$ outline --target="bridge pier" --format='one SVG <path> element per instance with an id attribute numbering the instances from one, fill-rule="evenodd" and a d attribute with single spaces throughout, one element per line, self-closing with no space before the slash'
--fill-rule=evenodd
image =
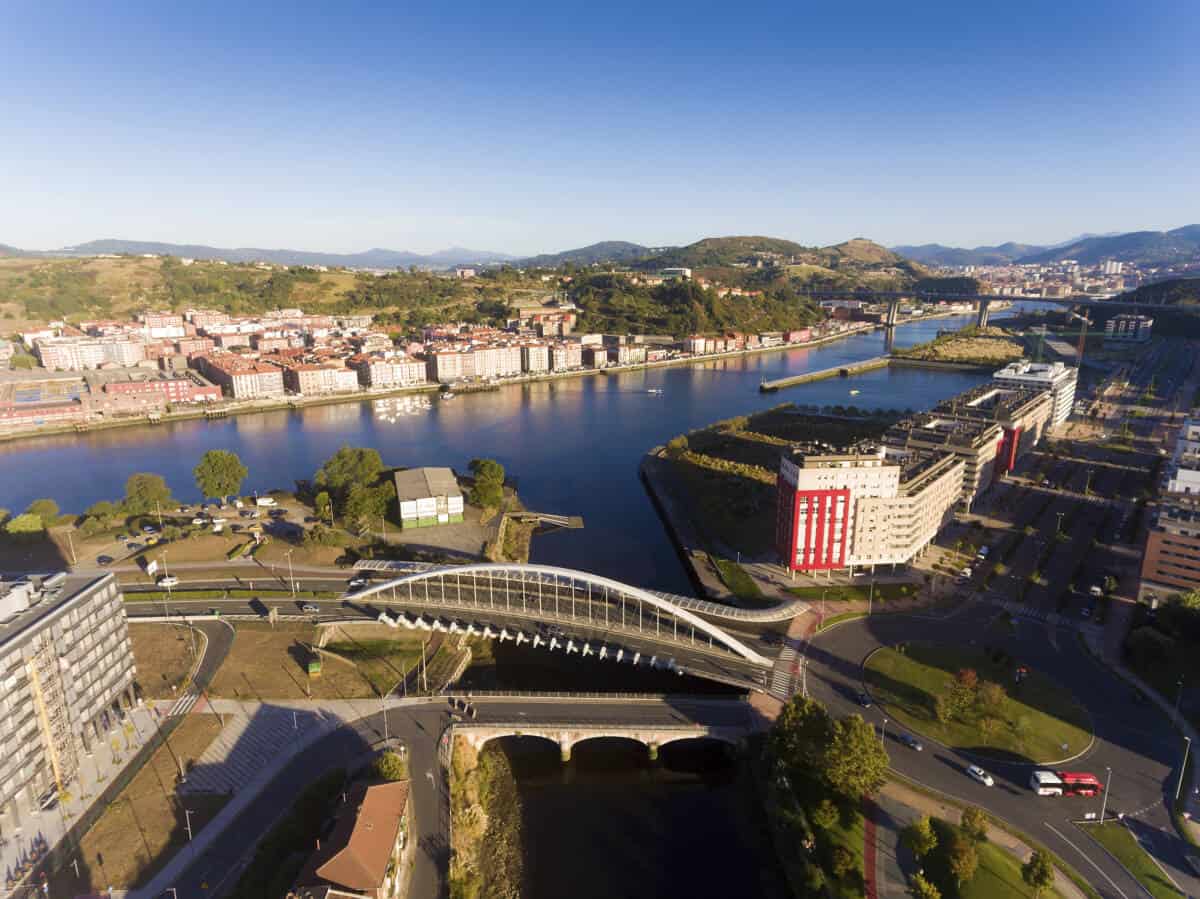
<path id="1" fill-rule="evenodd" d="M 653 762 L 658 762 L 660 745 L 656 742 L 651 742 L 647 744 L 649 760 Z"/>
<path id="2" fill-rule="evenodd" d="M 884 322 L 886 327 L 891 328 L 897 324 L 899 315 L 900 305 L 900 299 L 893 299 L 888 301 L 887 309 Z"/>
<path id="3" fill-rule="evenodd" d="M 572 748 L 572 744 L 565 739 L 559 740 L 560 750 L 560 758 L 562 763 L 566 764 L 571 761 Z"/>
<path id="4" fill-rule="evenodd" d="M 985 299 L 979 299 L 976 323 L 978 328 L 984 328 L 988 326 L 989 310 L 989 301 Z"/>

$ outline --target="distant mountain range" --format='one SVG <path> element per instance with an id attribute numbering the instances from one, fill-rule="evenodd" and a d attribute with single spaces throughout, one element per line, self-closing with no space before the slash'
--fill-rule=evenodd
<path id="1" fill-rule="evenodd" d="M 285 249 L 241 248 L 222 248 L 203 245 L 192 245 L 145 241 L 104 239 L 68 247 L 38 255 L 66 256 L 83 256 L 101 254 L 122 254 L 139 255 L 147 253 L 204 259 L 215 259 L 238 263 L 265 262 L 281 265 L 296 265 L 386 269 L 416 265 L 425 268 L 447 268 L 459 265 L 481 265 L 512 260 L 516 258 L 506 254 L 462 248 L 452 248 L 429 254 L 375 248 L 361 253 L 343 254 Z"/>
<path id="2" fill-rule="evenodd" d="M 934 244 L 891 247 L 896 253 L 923 264 L 939 266 L 1000 265 L 1011 263 L 1049 263 L 1064 259 L 1073 259 L 1084 265 L 1092 265 L 1107 259 L 1144 264 L 1168 264 L 1195 259 L 1200 253 L 1200 225 L 1190 225 L 1164 232 L 1148 231 L 1108 234 L 1086 234 L 1057 245 L 1043 246 L 1010 242 L 995 246 L 984 246 L 967 249 Z"/>

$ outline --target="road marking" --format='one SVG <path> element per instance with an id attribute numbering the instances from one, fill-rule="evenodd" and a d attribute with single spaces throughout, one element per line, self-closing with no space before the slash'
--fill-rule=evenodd
<path id="1" fill-rule="evenodd" d="M 1123 899 L 1128 899 L 1127 895 L 1121 890 L 1108 874 L 1101 869 L 1090 856 L 1085 853 L 1069 839 L 1056 828 L 1047 822 L 1043 822 L 1048 828 L 1062 839 L 1094 867 L 1112 886 Z"/>

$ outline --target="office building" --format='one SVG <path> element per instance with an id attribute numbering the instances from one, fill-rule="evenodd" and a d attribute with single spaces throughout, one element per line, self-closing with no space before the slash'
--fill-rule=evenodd
<path id="1" fill-rule="evenodd" d="M 135 670 L 120 590 L 113 575 L 55 575 L 0 582 L 0 748 L 0 811 L 15 811 L 18 803 L 29 809 L 69 786 L 86 754 L 102 744 L 119 719 L 118 705 L 132 702 L 131 687 Z"/>
<path id="2" fill-rule="evenodd" d="M 993 380 L 1002 386 L 1048 389 L 1052 392 L 1054 403 L 1051 426 L 1056 426 L 1066 421 L 1073 408 L 1077 379 L 1077 370 L 1060 362 L 1048 363 L 1040 363 L 1017 361 L 994 373 Z"/>
<path id="3" fill-rule="evenodd" d="M 1161 598 L 1177 593 L 1200 589 L 1200 494 L 1166 494 L 1161 498 L 1147 532 L 1147 540 L 1141 569 L 1142 593 L 1151 591 Z"/>
<path id="4" fill-rule="evenodd" d="M 892 455 L 885 447 L 867 444 L 842 449 L 814 444 L 796 447 L 781 459 L 777 483 L 776 547 L 781 558 L 790 570 L 813 571 L 907 563 L 932 540 L 940 528 L 950 519 L 962 488 L 964 462 L 948 452 L 908 452 Z"/>

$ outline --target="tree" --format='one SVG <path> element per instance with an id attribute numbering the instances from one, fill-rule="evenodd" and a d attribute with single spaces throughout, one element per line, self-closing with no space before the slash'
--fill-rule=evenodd
<path id="1" fill-rule="evenodd" d="M 59 506 L 53 499 L 45 498 L 32 501 L 26 510 L 28 514 L 37 515 L 45 526 L 54 522 L 58 517 L 60 513 Z"/>
<path id="2" fill-rule="evenodd" d="M 163 539 L 167 541 L 174 541 L 180 539 L 183 533 L 182 529 L 178 526 L 173 524 L 168 524 L 163 528 L 162 535 Z"/>
<path id="3" fill-rule="evenodd" d="M 333 515 L 332 502 L 329 493 L 325 491 L 320 491 L 316 496 L 314 500 L 314 509 L 318 518 L 327 519 L 332 523 Z"/>
<path id="4" fill-rule="evenodd" d="M 875 793 L 887 779 L 889 758 L 873 727 L 856 714 L 834 723 L 832 735 L 822 761 L 821 772 L 829 786 L 836 792 L 848 798 L 855 799 Z"/>
<path id="5" fill-rule="evenodd" d="M 229 496 L 238 494 L 249 471 L 234 452 L 217 449 L 206 451 L 193 471 L 197 486 L 204 497 L 217 498 L 224 504 Z"/>
<path id="6" fill-rule="evenodd" d="M 985 841 L 987 836 L 987 821 L 985 813 L 979 807 L 971 806 L 964 809 L 961 815 L 960 828 L 964 835 L 973 842 L 977 843 Z"/>
<path id="7" fill-rule="evenodd" d="M 1119 584 L 1116 578 L 1111 575 L 1109 575 L 1104 578 L 1103 589 L 1106 594 L 1113 594 L 1118 588 Z"/>
<path id="8" fill-rule="evenodd" d="M 377 482 L 383 471 L 383 462 L 378 452 L 374 449 L 343 446 L 323 464 L 314 477 L 314 482 L 316 486 L 329 493 L 339 506 L 344 503 L 355 485 L 372 486 Z"/>
<path id="9" fill-rule="evenodd" d="M 825 708 L 817 700 L 798 694 L 785 704 L 771 731 L 770 740 L 773 753 L 790 767 L 806 770 L 815 768 L 831 736 L 832 722 Z"/>
<path id="10" fill-rule="evenodd" d="M 978 866 L 978 856 L 975 844 L 957 832 L 952 839 L 948 849 L 947 862 L 951 873 L 959 887 L 968 882 L 973 878 Z"/>
<path id="11" fill-rule="evenodd" d="M 914 873 L 910 881 L 910 891 L 914 899 L 941 899 L 941 891 L 921 873 Z"/>
<path id="12" fill-rule="evenodd" d="M 855 859 L 851 851 L 844 846 L 839 845 L 834 847 L 831 854 L 830 865 L 831 871 L 836 878 L 843 879 L 856 869 Z"/>
<path id="13" fill-rule="evenodd" d="M 1042 849 L 1035 849 L 1030 858 L 1021 868 L 1022 879 L 1033 892 L 1035 899 L 1053 886 L 1055 879 L 1055 874 L 1052 862 L 1048 853 Z"/>
<path id="14" fill-rule="evenodd" d="M 173 502 L 170 490 L 162 476 L 149 473 L 135 473 L 128 478 L 125 488 L 125 497 L 123 501 L 123 510 L 130 515 L 145 515 Z"/>
<path id="15" fill-rule="evenodd" d="M 804 881 L 806 889 L 809 895 L 822 895 L 826 884 L 826 879 L 824 871 L 817 865 L 810 863 L 805 870 Z"/>
<path id="16" fill-rule="evenodd" d="M 375 774 L 382 779 L 389 781 L 407 780 L 409 775 L 408 765 L 406 759 L 395 751 L 386 751 L 376 759 L 373 766 Z"/>
<path id="17" fill-rule="evenodd" d="M 116 517 L 120 511 L 116 504 L 106 500 L 102 500 L 94 503 L 84 512 L 86 516 L 106 522 Z"/>
<path id="18" fill-rule="evenodd" d="M 816 808 L 813 809 L 811 816 L 813 824 L 824 830 L 830 830 L 837 824 L 839 817 L 838 809 L 832 801 L 827 798 L 821 801 Z"/>
<path id="19" fill-rule="evenodd" d="M 470 501 L 475 505 L 485 508 L 498 508 L 503 500 L 503 486 L 505 478 L 505 470 L 501 464 L 492 459 L 476 458 L 468 464 L 474 478 L 474 484 L 471 490 Z"/>
<path id="20" fill-rule="evenodd" d="M 1003 686 L 995 682 L 985 681 L 979 686 L 976 697 L 978 706 L 987 713 L 998 713 L 1003 707 L 1007 697 Z"/>
<path id="21" fill-rule="evenodd" d="M 346 519 L 359 527 L 368 527 L 377 523 L 386 515 L 389 504 L 395 496 L 395 485 L 389 481 L 377 486 L 356 485 L 351 488 L 345 502 L 344 513 Z"/>
<path id="22" fill-rule="evenodd" d="M 923 815 L 902 831 L 902 839 L 916 858 L 920 859 L 925 857 L 937 847 L 938 839 L 929 815 Z"/>
<path id="23" fill-rule="evenodd" d="M 4 526 L 5 532 L 14 537 L 29 537 L 44 531 L 44 526 L 40 517 L 28 512 L 16 516 L 8 520 Z"/>

